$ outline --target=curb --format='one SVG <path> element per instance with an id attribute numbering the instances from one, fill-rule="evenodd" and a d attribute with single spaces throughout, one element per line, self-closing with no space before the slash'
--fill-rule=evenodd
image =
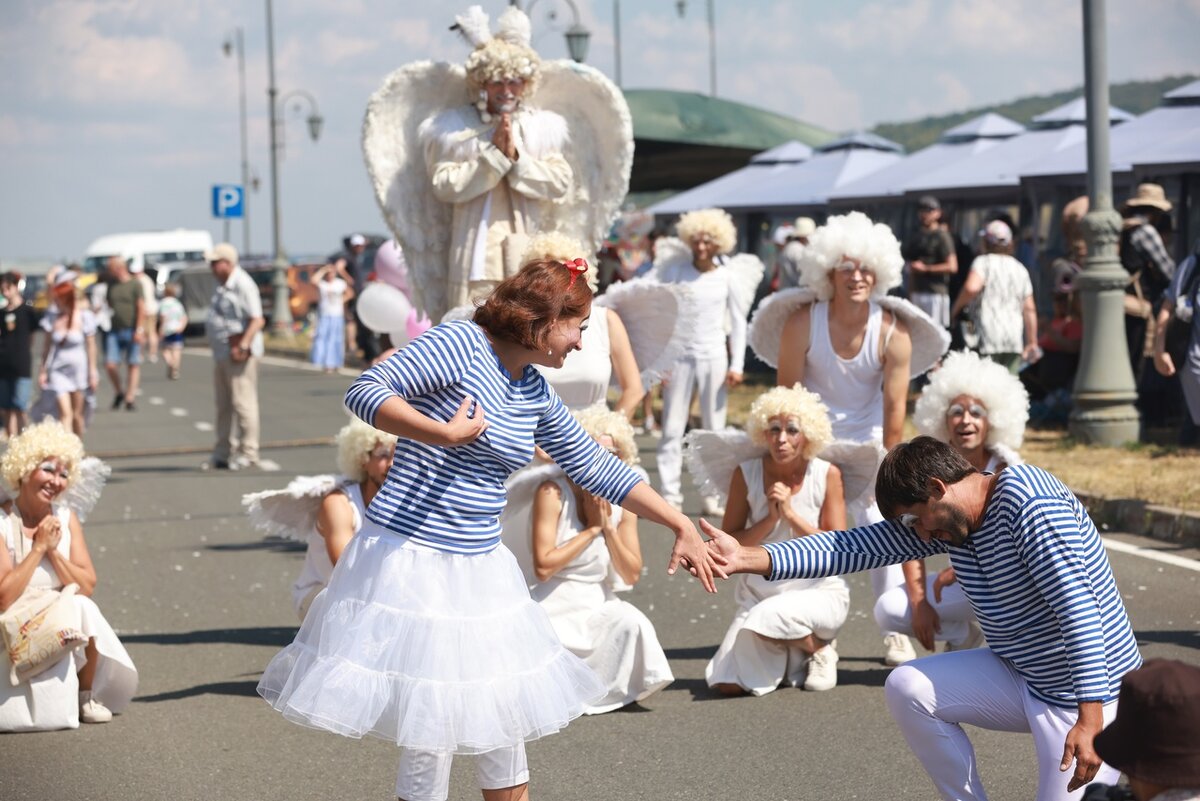
<path id="1" fill-rule="evenodd" d="M 1120 499 L 1108 498 L 1079 490 L 1073 490 L 1101 531 L 1125 532 L 1149 537 L 1185 547 L 1200 547 L 1200 513 L 1184 511 L 1176 508 L 1153 504 L 1141 500 L 1124 498 Z"/>

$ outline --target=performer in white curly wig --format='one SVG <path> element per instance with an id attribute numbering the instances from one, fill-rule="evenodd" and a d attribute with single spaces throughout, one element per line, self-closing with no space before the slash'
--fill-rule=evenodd
<path id="1" fill-rule="evenodd" d="M 339 558 L 350 540 L 364 525 L 366 508 L 386 479 L 398 437 L 374 428 L 358 419 L 352 419 L 336 435 L 338 476 L 326 475 L 297 477 L 283 490 L 259 492 L 243 496 L 243 502 L 254 525 L 268 534 L 304 541 L 307 547 L 304 565 L 292 588 L 293 605 L 300 620 L 304 620 L 314 599 L 327 585 Z"/>
<path id="2" fill-rule="evenodd" d="M 32 425 L 12 440 L 0 463 L 0 473 L 13 492 L 13 513 L 0 516 L 0 610 L 7 611 L 28 592 L 62 590 L 61 599 L 75 608 L 78 631 L 60 633 L 81 644 L 56 663 L 19 681 L 0 678 L 0 732 L 77 728 L 80 723 L 107 723 L 127 706 L 136 691 L 139 676 L 127 651 L 91 597 L 98 582 L 77 510 L 69 503 L 69 488 L 84 479 L 84 449 L 81 440 L 55 420 Z M 93 500 L 98 497 L 100 486 L 92 488 Z M 7 656 L 3 661 L 7 669 L 13 669 Z"/>
<path id="3" fill-rule="evenodd" d="M 898 240 L 887 226 L 874 222 L 860 212 L 834 216 L 814 232 L 800 259 L 801 283 L 815 292 L 816 301 L 799 306 L 786 320 L 779 343 L 777 384 L 784 387 L 799 383 L 819 395 L 829 409 L 835 437 L 856 442 L 881 441 L 886 449 L 902 441 L 912 350 L 908 321 L 894 310 L 880 306 L 879 299 L 900 282 L 903 263 Z M 883 628 L 886 664 L 898 665 L 916 656 L 906 635 Z M 898 564 L 870 571 L 876 599 L 891 588 L 904 586 L 903 572 Z M 870 496 L 850 500 L 849 512 L 857 526 L 870 524 L 882 519 Z"/>
<path id="4" fill-rule="evenodd" d="M 839 530 L 847 523 L 841 470 L 817 456 L 834 439 L 827 409 L 818 396 L 799 386 L 773 388 L 753 401 L 745 427 L 752 441 L 767 448 L 766 455 L 744 462 L 733 471 L 722 528 L 746 546 L 783 541 L 825 530 Z M 826 691 L 836 686 L 838 657 L 834 641 L 848 614 L 849 590 L 841 577 L 770 582 L 761 576 L 739 575 L 734 580 L 738 610 L 717 653 L 705 668 L 708 685 L 724 695 L 761 694 L 772 692 L 783 682 L 812 691 Z"/>
<path id="5" fill-rule="evenodd" d="M 516 549 L 532 550 L 533 597 L 548 614 L 556 632 L 566 648 L 584 660 L 606 686 L 607 695 L 585 708 L 585 714 L 601 714 L 643 699 L 669 684 L 674 678 L 651 621 L 633 605 L 618 598 L 614 591 L 628 590 L 640 579 L 642 562 L 636 515 L 580 488 L 557 467 L 534 467 L 523 481 L 535 483 L 530 512 L 506 519 L 504 539 Z M 595 407 L 573 413 L 576 419 L 591 437 L 627 464 L 635 465 L 639 458 L 632 428 L 624 414 Z M 525 521 L 521 531 L 506 530 L 518 519 Z"/>
<path id="6" fill-rule="evenodd" d="M 459 18 L 457 28 L 474 48 L 466 63 L 467 88 L 472 94 L 470 104 L 445 110 L 420 125 L 419 136 L 436 199 L 453 206 L 446 294 L 450 307 L 487 294 L 500 280 L 519 271 L 527 235 L 538 229 L 538 202 L 562 200 L 573 181 L 572 168 L 561 152 L 569 135 L 566 122 L 559 114 L 529 105 L 539 79 L 540 59 L 530 45 L 530 20 L 516 7 L 508 7 L 500 17 L 495 37 L 488 32 L 488 18 L 478 6 L 473 6 Z"/>
<path id="7" fill-rule="evenodd" d="M 680 314 L 694 325 L 683 357 L 671 368 L 663 388 L 662 435 L 656 456 L 663 496 L 678 508 L 682 503 L 682 439 L 686 429 L 694 390 L 699 391 L 702 428 L 712 430 L 725 428 L 727 389 L 742 383 L 746 343 L 747 316 L 765 267 L 754 255 L 742 254 L 727 258 L 737 245 L 737 233 L 729 213 L 712 208 L 683 213 L 677 224 L 678 239 L 664 238 L 657 242 L 654 277 L 660 282 L 684 285 L 690 290 L 688 304 Z M 704 514 L 718 515 L 723 513 L 716 498 L 704 498 Z"/>
<path id="8" fill-rule="evenodd" d="M 916 403 L 913 418 L 919 432 L 949 444 L 977 470 L 992 474 L 1023 462 L 1017 451 L 1022 443 L 1029 410 L 1028 395 L 1020 380 L 1000 364 L 970 351 L 950 353 L 933 373 Z M 889 590 L 876 601 L 875 618 L 881 627 L 913 634 L 927 650 L 934 650 L 937 641 L 945 641 L 947 650 L 963 650 L 980 646 L 984 638 L 952 567 L 945 568 L 935 576 L 927 576 L 923 559 L 905 564 L 906 586 Z"/>

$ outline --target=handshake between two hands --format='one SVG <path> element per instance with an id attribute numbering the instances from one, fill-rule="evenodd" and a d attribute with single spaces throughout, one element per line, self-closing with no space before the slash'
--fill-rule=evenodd
<path id="1" fill-rule="evenodd" d="M 766 552 L 760 548 L 748 548 L 743 546 L 732 536 L 701 519 L 700 531 L 709 538 L 701 541 L 696 535 L 696 529 L 690 526 L 678 535 L 668 568 L 668 574 L 673 574 L 680 564 L 702 583 L 708 592 L 716 593 L 714 577 L 726 579 L 737 573 L 755 572 L 764 574 L 769 571 L 770 564 Z"/>

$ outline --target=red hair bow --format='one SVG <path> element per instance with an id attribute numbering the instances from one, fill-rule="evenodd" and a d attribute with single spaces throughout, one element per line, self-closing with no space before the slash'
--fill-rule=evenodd
<path id="1" fill-rule="evenodd" d="M 571 272 L 569 288 L 573 287 L 578 277 L 586 273 L 588 268 L 588 264 L 584 258 L 578 258 L 563 262 L 563 266 Z"/>

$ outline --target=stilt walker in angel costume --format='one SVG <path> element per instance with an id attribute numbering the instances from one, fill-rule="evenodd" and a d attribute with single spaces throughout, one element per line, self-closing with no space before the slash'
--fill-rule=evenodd
<path id="1" fill-rule="evenodd" d="M 488 293 L 499 281 L 518 272 L 529 236 L 540 231 L 559 231 L 585 244 L 584 257 L 598 250 L 627 191 L 632 155 L 632 124 L 623 94 L 595 69 L 564 60 L 542 61 L 530 46 L 530 19 L 513 6 L 499 17 L 495 34 L 490 33 L 488 16 L 474 5 L 453 26 L 474 49 L 463 66 L 429 62 L 409 64 L 391 74 L 370 101 L 364 126 L 364 154 L 384 217 L 402 245 L 413 276 L 419 306 L 431 320 L 440 320 L 447 311 Z"/>
<path id="2" fill-rule="evenodd" d="M 900 284 L 903 261 L 899 243 L 887 225 L 875 223 L 860 212 L 832 217 L 813 234 L 799 261 L 804 288 L 779 291 L 762 302 L 750 324 L 749 341 L 758 358 L 778 369 L 777 384 L 790 387 L 797 383 L 818 394 L 830 413 L 835 438 L 856 442 L 875 442 L 889 449 L 902 440 L 909 380 L 931 368 L 950 345 L 947 331 L 909 302 L 886 295 L 889 289 Z M 873 481 L 859 497 L 847 499 L 847 512 L 857 527 L 881 521 L 871 490 Z M 899 632 L 883 630 L 886 664 L 897 665 L 916 657 L 910 640 Z M 904 572 L 898 564 L 870 571 L 876 600 L 889 589 L 904 586 Z"/>

